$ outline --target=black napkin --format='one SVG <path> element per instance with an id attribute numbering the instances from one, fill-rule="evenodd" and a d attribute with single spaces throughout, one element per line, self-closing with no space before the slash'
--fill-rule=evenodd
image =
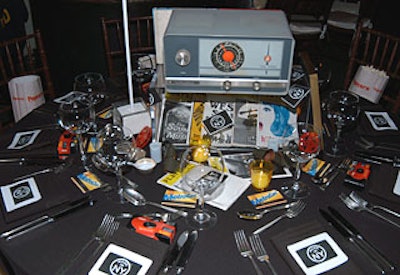
<path id="1" fill-rule="evenodd" d="M 373 112 L 386 112 L 382 107 L 378 106 L 369 106 L 364 109 L 360 114 L 359 119 L 359 123 L 357 128 L 357 132 L 360 136 L 364 136 L 366 138 L 371 141 L 380 142 L 385 142 L 389 143 L 398 144 L 400 136 L 400 119 L 396 116 L 390 113 L 387 113 L 393 121 L 397 125 L 398 130 L 386 130 L 378 131 L 373 128 L 368 118 L 365 113 L 366 111 Z"/>
<path id="2" fill-rule="evenodd" d="M 287 249 L 287 246 L 307 238 L 318 234 L 323 232 L 327 232 L 333 238 L 329 232 L 331 229 L 326 228 L 318 221 L 313 221 L 301 225 L 289 228 L 278 234 L 271 237 L 273 243 L 283 258 L 287 263 L 295 274 L 304 274 L 300 267 L 297 264 Z M 350 258 L 346 251 L 341 247 L 342 249 L 349 258 L 345 263 L 324 273 L 328 274 L 350 274 L 354 275 L 363 273 L 355 264 Z M 340 246 L 339 242 L 335 239 L 334 239 L 336 243 Z"/>
<path id="3" fill-rule="evenodd" d="M 136 232 L 129 228 L 122 222 L 121 223 L 119 229 L 114 233 L 112 238 L 101 247 L 96 255 L 93 255 L 89 252 L 84 255 L 74 263 L 69 270 L 78 272 L 77 274 L 87 274 L 110 243 L 124 248 L 152 260 L 153 262 L 147 274 L 156 274 L 161 267 L 164 258 L 165 258 L 169 248 L 167 244 L 150 238 L 136 233 Z"/>
<path id="4" fill-rule="evenodd" d="M 84 196 L 78 188 L 73 183 L 70 179 L 70 171 L 66 171 L 59 174 L 49 173 L 35 176 L 34 178 L 42 198 L 38 201 L 14 210 L 7 213 L 4 203 L 2 196 L 1 195 L 0 202 L 1 210 L 5 223 L 4 227 L 11 228 L 45 214 L 50 214 L 47 212 L 63 207 L 67 204 L 82 198 Z M 66 180 L 59 180 L 62 178 Z"/>
<path id="5" fill-rule="evenodd" d="M 393 168 L 390 164 L 383 164 L 381 165 L 376 165 L 372 166 L 371 173 L 367 183 L 367 187 L 368 193 L 381 198 L 385 200 L 400 204 L 400 196 L 394 194 L 393 191 L 394 185 L 395 185 L 398 173 L 398 169 Z"/>
<path id="6" fill-rule="evenodd" d="M 8 132 L 2 135 L 0 139 L 0 158 L 19 158 L 23 157 L 27 158 L 32 157 L 36 158 L 47 157 L 54 158 L 56 159 L 58 155 L 57 148 L 59 138 L 62 133 L 62 131 L 58 129 L 54 125 L 54 129 L 43 129 L 38 135 L 33 143 L 21 149 L 10 149 L 6 148 L 12 143 L 14 137 L 17 132 L 12 132 Z M 37 129 L 33 128 L 28 130 L 19 130 L 18 132 L 23 132 Z"/>

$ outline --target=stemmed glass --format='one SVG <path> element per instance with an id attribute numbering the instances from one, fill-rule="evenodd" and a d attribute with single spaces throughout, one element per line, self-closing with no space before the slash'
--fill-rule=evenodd
<path id="1" fill-rule="evenodd" d="M 296 169 L 294 175 L 294 180 L 288 185 L 283 186 L 282 190 L 285 196 L 291 199 L 299 199 L 307 197 L 309 194 L 309 190 L 308 185 L 301 181 L 300 182 L 301 171 L 301 167 L 310 160 L 318 155 L 320 151 L 320 138 L 318 134 L 314 129 L 313 125 L 305 122 L 298 122 L 296 131 L 292 134 L 293 138 L 287 144 L 283 146 L 283 152 L 288 156 L 290 160 L 296 164 Z"/>
<path id="2" fill-rule="evenodd" d="M 87 93 L 95 105 L 102 101 L 104 99 L 106 90 L 106 85 L 105 80 L 102 74 L 94 72 L 87 72 L 78 75 L 74 78 L 74 82 L 73 87 L 74 91 L 78 91 Z"/>
<path id="3" fill-rule="evenodd" d="M 95 155 L 93 155 L 92 160 L 95 166 L 102 171 L 106 172 L 110 171 L 116 175 L 117 183 L 117 187 L 120 203 L 125 203 L 122 192 L 122 186 L 123 168 L 128 165 L 135 155 L 135 140 L 133 136 L 127 128 L 123 128 L 117 125 L 108 124 L 97 133 L 98 144 Z"/>
<path id="4" fill-rule="evenodd" d="M 90 129 L 95 127 L 95 110 L 92 101 L 88 97 L 84 96 L 80 96 L 69 103 L 64 103 L 60 104 L 58 111 L 58 124 L 63 128 L 71 133 L 76 135 L 78 142 L 79 151 L 81 156 L 82 163 L 85 169 L 88 170 L 87 161 L 87 157 L 85 148 L 83 135 L 88 132 Z"/>
<path id="5" fill-rule="evenodd" d="M 223 190 L 225 178 L 225 163 L 221 151 L 214 147 L 205 145 L 196 145 L 188 148 L 184 151 L 181 157 L 180 167 L 180 171 L 182 175 L 182 189 L 196 194 L 198 198 L 195 212 L 186 217 L 186 222 L 195 229 L 202 230 L 212 228 L 217 222 L 217 214 L 211 210 L 205 209 L 205 201 L 210 200 L 218 196 Z"/>
<path id="6" fill-rule="evenodd" d="M 325 149 L 325 153 L 329 156 L 334 157 L 342 157 L 346 155 L 347 151 L 346 145 L 342 138 L 342 132 L 345 126 L 347 126 L 352 123 L 357 119 L 359 112 L 359 97 L 356 95 L 346 91 L 338 90 L 330 93 L 326 108 L 326 114 L 328 119 L 334 123 L 336 127 L 336 131 L 334 139 L 332 144 L 327 144 Z"/>

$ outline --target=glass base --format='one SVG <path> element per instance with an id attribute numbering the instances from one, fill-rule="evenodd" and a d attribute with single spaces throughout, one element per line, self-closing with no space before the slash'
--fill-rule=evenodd
<path id="1" fill-rule="evenodd" d="M 202 211 L 198 211 L 193 214 L 186 217 L 186 223 L 193 228 L 199 230 L 205 230 L 211 228 L 215 226 L 217 222 L 217 214 L 211 211 L 204 209 Z"/>
<path id="2" fill-rule="evenodd" d="M 302 199 L 307 197 L 310 195 L 310 191 L 308 185 L 302 182 L 294 182 L 294 183 L 280 187 L 282 192 L 287 198 L 296 200 L 297 199 Z"/>
<path id="3" fill-rule="evenodd" d="M 336 158 L 340 158 L 346 156 L 348 149 L 346 145 L 342 142 L 337 143 L 331 142 L 327 142 L 325 145 L 324 154 L 325 154 L 330 157 Z"/>

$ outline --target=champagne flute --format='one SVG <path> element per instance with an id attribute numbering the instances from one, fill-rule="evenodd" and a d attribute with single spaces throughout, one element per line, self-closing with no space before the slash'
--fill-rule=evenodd
<path id="1" fill-rule="evenodd" d="M 82 163 L 85 169 L 88 170 L 87 161 L 87 157 L 85 148 L 85 144 L 83 136 L 85 134 L 93 127 L 95 127 L 95 110 L 91 100 L 85 96 L 80 96 L 72 101 L 72 102 L 60 104 L 58 111 L 58 124 L 64 129 L 71 133 L 76 135 L 78 141 L 78 145 Z"/>
<path id="2" fill-rule="evenodd" d="M 97 136 L 98 142 L 98 146 L 96 154 L 91 157 L 96 167 L 102 171 L 111 171 L 116 175 L 117 183 L 117 190 L 119 197 L 119 203 L 126 203 L 122 193 L 123 189 L 122 183 L 123 171 L 123 167 L 128 166 L 135 155 L 135 140 L 129 129 L 120 127 L 119 125 L 107 124 L 99 132 Z"/>
<path id="3" fill-rule="evenodd" d="M 287 143 L 289 144 L 283 146 L 283 152 L 288 156 L 290 160 L 296 164 L 294 178 L 292 182 L 282 187 L 282 191 L 287 198 L 294 199 L 301 199 L 307 197 L 309 194 L 309 189 L 308 185 L 300 180 L 301 172 L 301 167 L 310 160 L 318 155 L 320 151 L 320 138 L 318 134 L 314 129 L 313 125 L 305 122 L 298 122 L 296 131 L 293 134 L 293 138 Z"/>
<path id="4" fill-rule="evenodd" d="M 334 139 L 332 144 L 328 143 L 325 149 L 325 153 L 329 156 L 334 157 L 341 157 L 345 156 L 348 151 L 345 143 L 342 138 L 342 133 L 344 128 L 355 121 L 357 119 L 359 112 L 359 97 L 356 95 L 342 90 L 338 90 L 330 93 L 328 102 L 326 107 L 327 117 L 336 127 L 336 131 Z"/>
<path id="5" fill-rule="evenodd" d="M 198 230 L 203 230 L 208 229 L 216 225 L 217 221 L 217 214 L 211 210 L 205 209 L 205 201 L 210 200 L 218 196 L 222 191 L 224 187 L 225 175 L 225 163 L 221 151 L 214 147 L 205 145 L 199 145 L 195 146 L 192 146 L 186 149 L 181 156 L 180 171 L 182 175 L 182 188 L 186 191 L 196 194 L 198 198 L 195 212 L 186 217 L 186 222 L 192 227 Z"/>

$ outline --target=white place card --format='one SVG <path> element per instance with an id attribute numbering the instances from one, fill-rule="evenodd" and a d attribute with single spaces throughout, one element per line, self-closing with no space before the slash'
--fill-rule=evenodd
<path id="1" fill-rule="evenodd" d="M 328 233 L 324 232 L 319 234 L 305 239 L 287 246 L 289 252 L 296 262 L 307 275 L 321 274 L 322 273 L 332 269 L 346 262 L 348 258 Z"/>
<path id="2" fill-rule="evenodd" d="M 32 176 L 31 178 L 24 179 L 7 185 L 0 188 L 3 201 L 7 212 L 10 212 L 17 209 L 28 205 L 38 201 L 42 198 L 35 180 Z"/>
<path id="3" fill-rule="evenodd" d="M 41 131 L 42 130 L 31 130 L 33 131 L 20 132 L 16 133 L 11 143 L 7 148 L 10 149 L 15 149 L 17 150 L 22 149 L 34 143 L 35 140 Z"/>
<path id="4" fill-rule="evenodd" d="M 149 269 L 153 262 L 152 260 L 134 252 L 120 246 L 110 243 L 105 250 L 101 255 L 89 272 L 88 275 L 102 275 L 113 274 L 136 275 L 145 275 Z"/>

